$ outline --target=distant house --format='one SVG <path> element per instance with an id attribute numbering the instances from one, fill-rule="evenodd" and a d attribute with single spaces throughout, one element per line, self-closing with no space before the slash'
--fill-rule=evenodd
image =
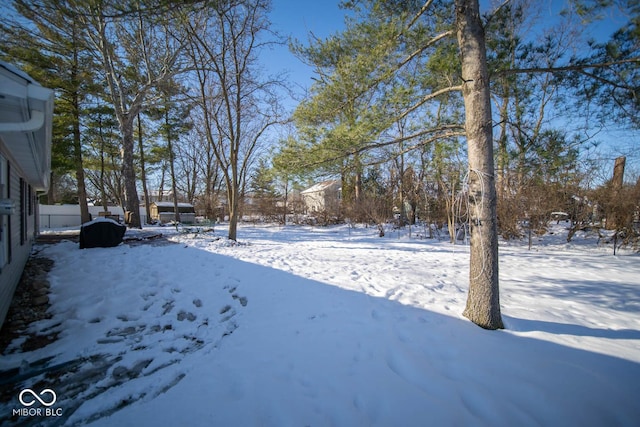
<path id="1" fill-rule="evenodd" d="M 41 86 L 28 75 L 10 64 L 0 61 L 0 327 L 4 321 L 14 293 L 29 255 L 38 230 L 38 218 L 37 193 L 48 191 L 51 169 L 51 146 L 54 91 Z"/>
<path id="2" fill-rule="evenodd" d="M 175 207 L 173 202 L 154 202 L 150 204 L 150 210 L 151 220 L 160 222 L 162 224 L 168 223 L 175 220 Z M 195 209 L 193 205 L 189 203 L 178 203 L 178 208 L 179 218 L 181 223 L 195 223 Z"/>
<path id="3" fill-rule="evenodd" d="M 341 198 L 341 182 L 338 180 L 328 180 L 316 184 L 300 192 L 305 208 L 307 214 L 321 213 L 338 214 Z"/>

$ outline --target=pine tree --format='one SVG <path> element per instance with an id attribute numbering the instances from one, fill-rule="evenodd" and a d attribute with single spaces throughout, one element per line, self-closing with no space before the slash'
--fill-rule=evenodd
<path id="1" fill-rule="evenodd" d="M 89 221 L 82 149 L 82 130 L 83 111 L 90 97 L 99 92 L 99 88 L 93 82 L 95 78 L 93 61 L 82 39 L 84 29 L 74 17 L 69 15 L 66 2 L 52 2 L 16 0 L 11 3 L 17 15 L 13 21 L 10 14 L 4 16 L 0 24 L 0 31 L 3 41 L 3 50 L 11 60 L 20 63 L 27 72 L 45 86 L 56 90 L 52 152 L 52 169 L 59 174 L 74 170 L 75 174 L 82 222 Z M 53 203 L 53 184 L 50 189 L 49 203 Z"/>
<path id="2" fill-rule="evenodd" d="M 493 141 L 489 76 L 487 66 L 484 30 L 482 24 L 477 0 L 456 0 L 456 28 L 462 67 L 463 92 L 465 103 L 465 126 L 467 137 L 469 168 L 469 219 L 471 236 L 469 294 L 463 315 L 480 326 L 487 329 L 499 329 L 504 327 L 501 316 L 499 295 L 498 272 L 498 236 L 493 149 Z"/>
<path id="3" fill-rule="evenodd" d="M 274 182 L 274 175 L 273 170 L 265 157 L 261 157 L 258 162 L 251 177 L 249 185 L 250 190 L 254 199 L 257 204 L 257 208 L 262 215 L 270 216 L 276 214 L 276 206 L 277 194 Z"/>

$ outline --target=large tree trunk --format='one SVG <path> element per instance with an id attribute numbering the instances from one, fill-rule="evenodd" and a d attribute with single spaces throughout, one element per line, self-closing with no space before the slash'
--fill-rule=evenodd
<path id="1" fill-rule="evenodd" d="M 100 149 L 100 165 L 101 163 L 100 172 L 100 178 L 99 176 L 100 187 L 101 201 L 104 213 L 108 211 L 108 203 L 105 182 L 105 155 L 104 138 L 102 134 L 102 130 L 100 126 L 100 142 L 101 140 Z"/>
<path id="2" fill-rule="evenodd" d="M 90 215 L 88 207 L 86 187 L 85 184 L 85 177 L 83 164 L 81 140 L 79 121 L 79 119 L 74 121 L 73 129 L 74 147 L 74 161 L 76 169 L 76 176 L 78 195 L 78 201 L 80 208 L 81 218 L 81 222 L 85 223 L 90 221 Z"/>
<path id="3" fill-rule="evenodd" d="M 81 216 L 81 222 L 85 223 L 90 221 L 90 215 L 88 207 L 82 152 L 82 145 L 80 125 L 80 97 L 77 91 L 73 92 L 73 113 L 74 117 L 73 126 L 73 137 L 74 159 L 76 170 L 76 176 L 78 195 L 78 199 Z M 71 76 L 75 83 L 78 72 L 77 68 L 78 60 L 78 50 L 74 49 L 73 55 L 74 59 L 73 63 Z"/>
<path id="4" fill-rule="evenodd" d="M 624 216 L 620 210 L 624 210 L 624 202 L 621 198 L 621 191 L 623 187 L 626 161 L 626 156 L 622 156 L 615 159 L 613 174 L 611 182 L 611 190 L 612 192 L 611 197 L 612 205 L 607 215 L 606 228 L 608 230 L 617 230 L 625 225 Z"/>
<path id="5" fill-rule="evenodd" d="M 622 189 L 624 181 L 624 176 L 626 161 L 626 156 L 622 156 L 615 159 L 613 175 L 612 181 L 613 187 L 613 192 L 618 192 Z"/>
<path id="6" fill-rule="evenodd" d="M 479 11 L 478 0 L 456 0 L 456 28 L 461 57 L 464 101 L 465 105 L 465 126 L 467 137 L 469 164 L 469 211 L 471 235 L 470 246 L 470 278 L 468 299 L 463 315 L 478 325 L 487 329 L 498 329 L 504 327 L 501 317 L 499 297 L 497 227 L 495 182 L 493 156 L 493 141 L 489 81 L 487 69 L 485 39 Z"/>
<path id="7" fill-rule="evenodd" d="M 207 151 L 207 161 L 205 173 L 205 193 L 204 197 L 205 201 L 205 218 L 215 221 L 216 217 L 215 213 L 214 198 L 215 182 L 213 170 L 213 162 L 211 156 Z M 210 145 L 208 145 L 208 150 L 211 150 Z"/>
<path id="8" fill-rule="evenodd" d="M 137 184 L 134 161 L 134 147 L 133 122 L 129 117 L 125 117 L 124 120 L 120 120 L 121 130 L 123 137 L 122 155 L 123 163 L 123 173 L 125 200 L 125 210 L 129 212 L 129 226 L 133 228 L 141 228 L 141 220 L 139 212 L 139 202 L 136 182 Z"/>
<path id="9" fill-rule="evenodd" d="M 141 121 L 140 114 L 139 112 L 137 116 L 138 132 L 138 144 L 140 160 L 141 181 L 143 190 L 143 194 L 145 203 L 145 208 L 147 223 L 151 217 L 150 200 L 146 178 L 146 168 L 144 152 L 143 135 L 143 131 Z"/>
<path id="10" fill-rule="evenodd" d="M 170 129 L 169 116 L 169 109 L 165 104 L 165 126 L 167 130 L 166 138 L 167 142 L 167 148 L 169 152 L 169 160 L 172 194 L 174 209 L 174 220 L 176 224 L 180 222 L 180 214 L 178 204 L 178 198 L 176 182 L 175 169 L 175 159 L 172 142 L 172 137 Z"/>
<path id="11" fill-rule="evenodd" d="M 174 221 L 178 224 L 180 221 L 180 215 L 178 203 L 178 198 L 174 162 L 175 162 L 172 144 L 170 137 L 167 141 L 169 153 L 170 169 L 171 180 L 172 196 L 174 208 Z"/>
<path id="12" fill-rule="evenodd" d="M 228 190 L 229 216 L 228 239 L 235 241 L 237 240 L 237 228 L 239 216 L 239 186 L 233 184 Z"/>

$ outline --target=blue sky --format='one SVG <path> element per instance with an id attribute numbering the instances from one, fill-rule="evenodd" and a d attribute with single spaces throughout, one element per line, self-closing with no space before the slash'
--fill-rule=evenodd
<path id="1" fill-rule="evenodd" d="M 345 11 L 338 7 L 340 1 L 322 0 L 272 0 L 272 11 L 270 15 L 274 30 L 284 37 L 290 37 L 306 43 L 310 33 L 322 38 L 343 29 Z M 290 52 L 287 46 L 282 46 L 268 53 L 266 59 L 268 69 L 272 72 L 285 71 L 289 73 L 289 79 L 295 92 L 300 95 L 303 93 L 303 88 L 307 88 L 311 83 L 312 69 L 304 64 Z"/>

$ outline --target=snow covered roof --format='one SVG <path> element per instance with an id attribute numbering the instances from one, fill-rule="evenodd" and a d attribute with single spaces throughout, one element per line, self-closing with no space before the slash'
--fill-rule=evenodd
<path id="1" fill-rule="evenodd" d="M 119 226 L 126 227 L 126 226 L 112 219 L 103 217 L 99 217 L 87 222 L 82 224 L 81 227 L 83 227 L 91 225 L 102 222 L 108 222 Z"/>
<path id="2" fill-rule="evenodd" d="M 329 180 L 318 183 L 317 183 L 307 189 L 302 191 L 301 194 L 307 194 L 321 191 L 325 190 L 333 185 L 337 184 L 340 182 L 337 180 Z"/>

